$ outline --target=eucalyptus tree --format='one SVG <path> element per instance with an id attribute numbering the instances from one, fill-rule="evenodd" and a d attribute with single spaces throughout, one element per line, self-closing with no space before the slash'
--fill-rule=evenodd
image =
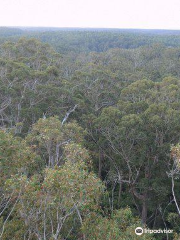
<path id="1" fill-rule="evenodd" d="M 173 100 L 166 95 L 167 105 L 162 98 L 165 91 L 170 91 L 168 94 L 175 91 L 179 91 L 177 87 L 171 85 L 172 79 L 166 79 L 161 83 L 155 83 L 151 81 L 144 80 L 133 83 L 126 88 L 122 90 L 120 100 L 116 107 L 111 107 L 104 109 L 97 121 L 99 128 L 99 132 L 102 136 L 103 141 L 99 142 L 100 146 L 103 150 L 106 157 L 106 161 L 109 161 L 110 167 L 108 173 L 111 179 L 116 179 L 115 184 L 119 183 L 119 188 L 122 192 L 122 184 L 126 184 L 126 188 L 130 191 L 133 197 L 135 205 L 141 216 L 143 223 L 148 223 L 149 214 L 153 214 L 156 220 L 155 214 L 158 210 L 169 199 L 165 197 L 170 194 L 170 187 L 166 173 L 169 161 L 170 144 L 178 142 L 180 135 L 180 130 L 179 123 L 180 119 L 179 102 L 179 95 Z"/>

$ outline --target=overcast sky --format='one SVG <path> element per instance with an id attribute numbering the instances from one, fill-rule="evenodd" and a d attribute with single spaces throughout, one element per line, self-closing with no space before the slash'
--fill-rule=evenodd
<path id="1" fill-rule="evenodd" d="M 180 29 L 180 0 L 0 0 L 0 26 L 40 26 L 63 27 L 93 27 L 116 28 L 136 28 L 159 29 Z"/>

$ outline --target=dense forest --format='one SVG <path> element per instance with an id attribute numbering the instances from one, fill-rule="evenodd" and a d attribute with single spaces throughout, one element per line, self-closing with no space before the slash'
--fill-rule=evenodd
<path id="1" fill-rule="evenodd" d="M 180 45 L 180 31 L 93 29 L 0 28 L 0 197 L 0 240 L 134 240 L 138 239 L 151 240 L 180 240 L 180 234 Z M 167 230 L 166 233 L 145 233 L 140 236 L 135 234 L 136 227 Z M 173 229 L 173 233 L 167 232 Z"/>

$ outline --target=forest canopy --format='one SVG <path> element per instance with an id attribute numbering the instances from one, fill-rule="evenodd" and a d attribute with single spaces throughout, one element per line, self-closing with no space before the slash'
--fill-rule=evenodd
<path id="1" fill-rule="evenodd" d="M 180 239 L 180 234 L 180 79 L 180 31 L 163 31 L 92 29 L 36 29 L 0 28 L 0 195 L 0 240 L 91 240 Z M 173 230 L 173 233 L 165 233 L 155 234 L 145 233 L 139 236 L 134 233 L 137 227 L 148 229 L 158 229 Z"/>

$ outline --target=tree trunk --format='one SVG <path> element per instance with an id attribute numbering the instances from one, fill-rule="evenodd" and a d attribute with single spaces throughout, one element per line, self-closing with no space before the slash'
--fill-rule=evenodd
<path id="1" fill-rule="evenodd" d="M 144 201 L 143 199 L 142 208 L 142 217 L 141 215 L 142 223 L 145 224 L 146 224 L 147 218 L 147 203 L 146 198 Z"/>
<path id="2" fill-rule="evenodd" d="M 132 191 L 135 197 L 137 197 L 140 201 L 141 199 L 142 204 L 141 217 L 142 223 L 145 224 L 146 224 L 147 218 L 147 212 L 148 204 L 147 206 L 148 195 L 148 191 L 146 190 L 143 194 L 139 194 L 135 189 L 133 186 Z"/>
<path id="3" fill-rule="evenodd" d="M 98 177 L 101 178 L 102 176 L 102 165 L 103 153 L 101 149 L 99 149 L 99 162 L 98 173 Z"/>
<path id="4" fill-rule="evenodd" d="M 119 186 L 118 199 L 118 207 L 119 207 L 121 199 L 122 187 L 122 182 L 119 182 Z"/>

